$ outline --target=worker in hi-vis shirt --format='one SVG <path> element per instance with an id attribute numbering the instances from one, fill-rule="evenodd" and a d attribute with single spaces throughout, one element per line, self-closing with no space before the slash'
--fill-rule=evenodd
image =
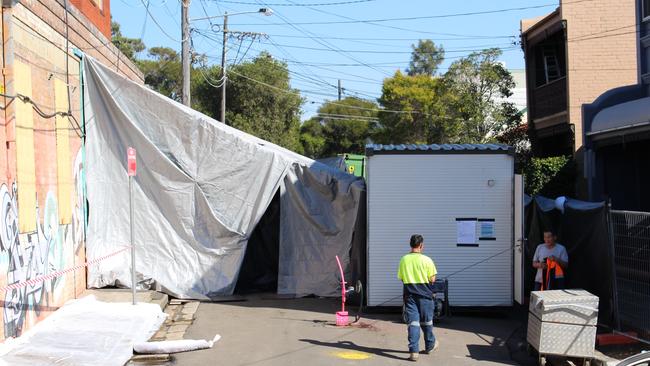
<path id="1" fill-rule="evenodd" d="M 404 300 L 408 323 L 409 360 L 417 361 L 419 353 L 420 328 L 424 331 L 425 347 L 424 353 L 428 354 L 438 348 L 439 343 L 433 333 L 433 314 L 434 310 L 433 287 L 437 272 L 435 265 L 432 259 L 422 253 L 424 246 L 424 241 L 422 235 L 411 235 L 410 242 L 411 252 L 401 258 L 398 271 L 398 279 L 403 282 Z"/>

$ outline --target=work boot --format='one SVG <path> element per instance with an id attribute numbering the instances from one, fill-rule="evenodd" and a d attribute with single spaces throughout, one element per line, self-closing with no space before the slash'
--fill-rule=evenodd
<path id="1" fill-rule="evenodd" d="M 408 360 L 411 361 L 415 361 L 413 362 L 417 361 L 419 356 L 418 353 L 414 352 L 411 352 L 409 357 Z"/>
<path id="2" fill-rule="evenodd" d="M 436 351 L 439 347 L 439 341 L 436 339 L 434 344 L 432 348 L 428 349 L 427 349 L 423 352 L 426 354 L 430 354 L 432 352 Z"/>

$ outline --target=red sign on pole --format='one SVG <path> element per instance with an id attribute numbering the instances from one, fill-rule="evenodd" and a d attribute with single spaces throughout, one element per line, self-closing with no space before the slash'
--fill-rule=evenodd
<path id="1" fill-rule="evenodd" d="M 127 150 L 127 162 L 128 176 L 136 176 L 137 165 L 136 156 L 136 151 L 134 148 L 130 147 Z"/>

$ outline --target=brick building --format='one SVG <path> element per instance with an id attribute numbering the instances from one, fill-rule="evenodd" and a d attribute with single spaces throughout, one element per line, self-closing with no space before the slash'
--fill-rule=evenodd
<path id="1" fill-rule="evenodd" d="M 533 148 L 537 156 L 575 155 L 582 177 L 583 129 L 582 104 L 593 102 L 604 91 L 620 86 L 637 83 L 637 36 L 627 28 L 636 22 L 636 0 L 599 0 L 587 1 L 561 0 L 560 5 L 555 11 L 545 16 L 521 21 L 521 39 L 526 61 L 527 86 L 529 121 L 535 132 L 537 142 Z M 583 189 L 579 189 L 580 196 L 584 197 Z M 580 180 L 577 187 L 583 186 Z"/>
<path id="2" fill-rule="evenodd" d="M 110 9 L 108 0 L 7 0 L 2 2 L 2 81 L 0 88 L 2 99 L 0 138 L 3 151 L 0 157 L 0 287 L 19 283 L 81 264 L 85 262 L 85 212 L 83 139 L 84 129 L 80 76 L 80 57 L 90 55 L 132 80 L 142 83 L 144 78 L 138 68 L 116 49 L 110 41 Z M 28 327 L 48 315 L 66 301 L 79 295 L 87 287 L 84 269 L 45 282 L 0 292 L 0 308 L 3 325 L 0 329 L 0 339 L 19 335 Z M 64 114 L 72 111 L 73 119 Z"/>
<path id="3" fill-rule="evenodd" d="M 622 24 L 624 31 L 632 34 L 635 38 L 635 46 L 638 51 L 638 66 L 635 70 L 635 80 L 627 85 L 606 91 L 590 104 L 584 105 L 583 114 L 585 150 L 585 174 L 588 185 L 588 197 L 593 200 L 611 199 L 612 206 L 616 209 L 640 211 L 650 211 L 650 171 L 648 167 L 650 158 L 650 0 L 636 0 L 635 22 Z"/>

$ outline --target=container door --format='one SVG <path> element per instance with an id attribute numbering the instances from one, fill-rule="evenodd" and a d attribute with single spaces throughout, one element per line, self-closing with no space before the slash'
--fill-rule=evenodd
<path id="1" fill-rule="evenodd" d="M 524 300 L 524 247 L 524 181 L 522 175 L 515 175 L 515 178 L 514 223 L 514 298 L 517 303 L 523 304 Z"/>

